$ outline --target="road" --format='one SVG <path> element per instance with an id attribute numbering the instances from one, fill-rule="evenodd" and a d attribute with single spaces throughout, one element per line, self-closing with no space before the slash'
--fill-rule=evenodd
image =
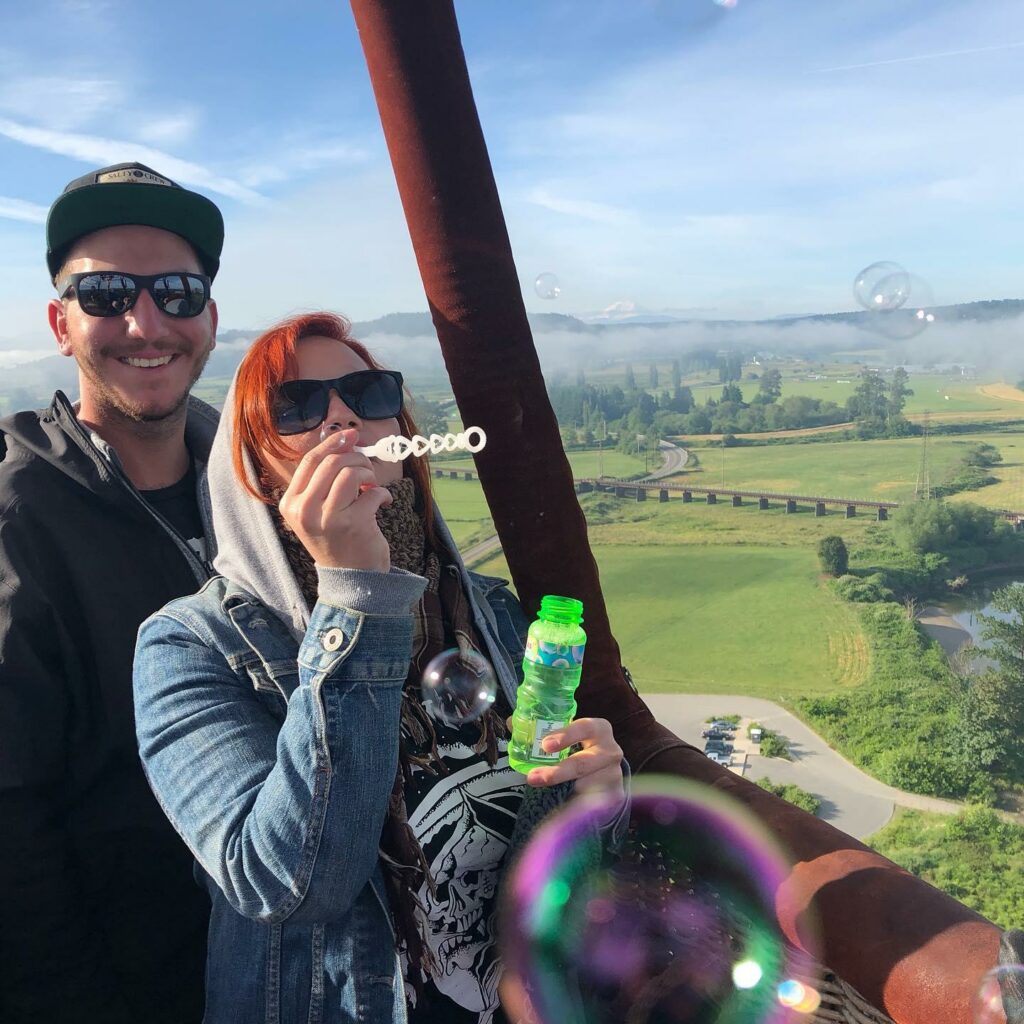
<path id="1" fill-rule="evenodd" d="M 737 714 L 754 719 L 784 736 L 790 743 L 792 762 L 749 753 L 745 777 L 755 780 L 767 776 L 775 783 L 794 783 L 818 797 L 822 802 L 819 817 L 855 838 L 863 839 L 877 831 L 889 821 L 896 805 L 954 814 L 963 808 L 954 802 L 902 792 L 877 781 L 844 759 L 820 737 L 793 715 L 778 705 L 760 698 L 719 695 L 685 695 L 643 694 L 644 699 L 660 722 L 684 740 L 702 748 L 700 733 L 704 722 L 711 716 Z"/>
<path id="2" fill-rule="evenodd" d="M 656 480 L 669 476 L 682 470 L 688 461 L 688 451 L 662 438 L 659 442 L 659 451 L 664 459 L 661 468 L 651 473 L 643 479 L 650 480 Z"/>
<path id="3" fill-rule="evenodd" d="M 686 450 L 666 440 L 660 440 L 659 449 L 663 457 L 662 467 L 644 479 L 650 480 L 659 479 L 680 471 L 686 464 L 689 455 Z M 500 549 L 500 542 L 497 535 L 493 535 L 461 551 L 463 560 L 468 567 L 472 568 Z"/>

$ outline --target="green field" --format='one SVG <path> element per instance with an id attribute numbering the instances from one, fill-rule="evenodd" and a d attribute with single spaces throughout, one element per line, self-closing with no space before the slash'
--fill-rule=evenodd
<path id="1" fill-rule="evenodd" d="M 888 526 L 863 517 L 852 520 L 818 519 L 808 513 L 785 515 L 780 509 L 761 512 L 754 507 L 648 502 L 642 505 L 603 495 L 589 495 L 583 499 L 612 625 L 624 657 L 641 689 L 651 692 L 707 692 L 710 687 L 777 699 L 830 691 L 862 681 L 867 668 L 867 651 L 852 607 L 837 600 L 819 580 L 815 550 L 818 539 L 839 526 L 851 546 Z M 480 572 L 509 577 L 503 555 L 478 566 Z"/>
<path id="2" fill-rule="evenodd" d="M 723 478 L 723 459 L 725 485 L 742 489 L 761 489 L 774 492 L 898 501 L 912 499 L 921 464 L 922 440 L 914 438 L 724 448 L 718 447 L 694 447 L 701 464 L 676 479 L 702 486 L 721 486 Z M 991 470 L 1003 483 L 955 496 L 959 499 L 994 507 L 1024 507 L 1024 473 L 1021 463 L 1024 452 L 1024 430 L 963 435 L 932 435 L 928 443 L 930 483 L 937 484 L 970 444 L 991 443 L 1001 452 L 1004 462 Z"/>
<path id="3" fill-rule="evenodd" d="M 952 413 L 1005 411 L 1009 415 L 1020 417 L 1024 411 L 1024 404 L 1006 398 L 982 393 L 981 388 L 998 382 L 989 380 L 979 381 L 945 375 L 930 375 L 912 374 L 908 385 L 915 393 L 907 398 L 904 411 L 907 415 L 929 411 L 939 416 Z M 854 392 L 858 384 L 859 367 L 846 367 L 845 372 L 827 380 L 810 380 L 805 377 L 785 377 L 783 383 L 783 398 L 793 395 L 801 395 L 832 402 L 842 406 Z M 748 402 L 756 393 L 757 381 L 742 381 L 741 387 Z"/>

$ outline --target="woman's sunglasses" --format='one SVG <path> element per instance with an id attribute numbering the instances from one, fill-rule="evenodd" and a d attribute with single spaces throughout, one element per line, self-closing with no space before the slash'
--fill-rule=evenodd
<path id="1" fill-rule="evenodd" d="M 335 391 L 348 408 L 359 418 L 371 420 L 397 417 L 403 408 L 403 378 L 400 372 L 385 370 L 365 370 L 328 380 L 297 380 L 280 383 L 275 389 L 273 407 L 274 426 L 280 435 L 291 435 L 307 432 L 319 426 L 327 417 L 331 391 Z"/>
<path id="2" fill-rule="evenodd" d="M 116 317 L 134 308 L 142 289 L 148 291 L 155 304 L 163 313 L 176 318 L 190 318 L 198 316 L 205 308 L 209 299 L 210 278 L 202 274 L 187 272 L 165 273 L 157 275 L 141 275 L 121 272 L 106 271 L 71 274 L 57 286 L 59 297 L 64 300 L 73 294 L 84 312 L 95 317 Z"/>

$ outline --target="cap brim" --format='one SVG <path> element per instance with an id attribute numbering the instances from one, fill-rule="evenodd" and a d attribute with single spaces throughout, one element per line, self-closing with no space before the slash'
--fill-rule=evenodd
<path id="1" fill-rule="evenodd" d="M 51 275 L 55 277 L 70 245 L 81 238 L 103 228 L 125 225 L 141 225 L 167 230 L 185 239 L 196 251 L 206 273 L 212 278 L 216 275 L 223 243 L 224 229 L 222 214 L 214 203 L 200 194 L 179 188 L 126 182 L 86 186 L 64 194 L 51 207 L 46 225 L 47 260 Z"/>

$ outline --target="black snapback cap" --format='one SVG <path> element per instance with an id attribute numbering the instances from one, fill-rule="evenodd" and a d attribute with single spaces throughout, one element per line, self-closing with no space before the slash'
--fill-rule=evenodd
<path id="1" fill-rule="evenodd" d="M 224 235 L 223 218 L 217 206 L 206 197 L 188 190 L 141 163 L 121 163 L 93 171 L 70 182 L 50 208 L 46 224 L 47 262 L 51 278 L 55 278 L 69 250 L 75 241 L 97 230 L 120 225 L 144 225 L 170 231 L 188 241 L 195 250 L 206 274 L 212 279 L 218 271 Z"/>

